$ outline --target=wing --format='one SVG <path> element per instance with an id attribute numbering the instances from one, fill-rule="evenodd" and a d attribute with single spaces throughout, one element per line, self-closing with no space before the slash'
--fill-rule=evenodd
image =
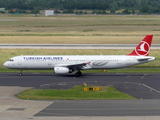
<path id="1" fill-rule="evenodd" d="M 68 65 L 65 67 L 82 67 L 87 65 L 87 63 L 82 63 L 80 64 L 74 64 Z"/>
<path id="2" fill-rule="evenodd" d="M 85 68 L 91 68 L 87 65 L 90 65 L 90 62 L 86 63 L 82 63 L 78 64 L 64 64 L 58 65 L 58 66 L 70 68 L 74 70 L 83 70 Z"/>

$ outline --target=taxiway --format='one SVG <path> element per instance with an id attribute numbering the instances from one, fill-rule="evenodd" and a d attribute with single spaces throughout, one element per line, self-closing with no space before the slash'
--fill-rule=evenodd
<path id="1" fill-rule="evenodd" d="M 0 44 L 0 48 L 3 49 L 28 49 L 32 48 L 37 49 L 133 49 L 138 45 L 136 44 Z M 153 44 L 152 47 L 152 49 L 160 49 L 160 44 Z"/>
<path id="2" fill-rule="evenodd" d="M 140 73 L 139 74 L 135 73 L 126 73 L 122 74 L 110 73 L 84 73 L 82 77 L 74 77 L 74 74 L 68 75 L 59 76 L 52 73 L 24 73 L 23 76 L 18 76 L 18 73 L 0 73 L 0 85 L 1 87 L 5 86 L 9 89 L 14 87 L 23 88 L 48 89 L 68 89 L 76 85 L 83 85 L 84 82 L 90 85 L 98 85 L 113 86 L 119 90 L 123 92 L 131 95 L 139 99 L 137 100 L 58 100 L 40 101 L 24 100 L 26 101 L 21 100 L 15 100 L 15 104 L 13 98 L 17 99 L 13 97 L 9 97 L 1 96 L 0 99 L 1 103 L 5 103 L 6 99 L 11 100 L 14 105 L 0 108 L 0 117 L 4 116 L 9 112 L 13 112 L 11 113 L 18 112 L 21 116 L 21 112 L 25 114 L 27 110 L 33 107 L 28 108 L 27 105 L 33 102 L 35 105 L 32 110 L 35 111 L 27 118 L 51 117 L 55 117 L 60 116 L 56 119 L 66 116 L 71 117 L 76 116 L 75 120 L 83 118 L 84 120 L 84 116 L 88 117 L 92 117 L 103 116 L 105 120 L 109 117 L 116 117 L 117 120 L 119 116 L 125 120 L 127 115 L 127 120 L 131 120 L 128 118 L 135 118 L 131 116 L 139 116 L 140 120 L 145 120 L 144 116 L 153 116 L 150 118 L 159 118 L 160 108 L 160 86 L 159 88 L 160 80 L 160 73 L 148 73 L 144 74 Z M 12 91 L 6 90 L 5 91 L 3 87 L 4 92 L 2 91 L 3 95 L 6 91 L 7 94 Z M 45 102 L 44 106 L 41 105 Z M 0 106 L 5 106 L 5 104 L 1 105 Z M 20 105 L 17 103 L 22 103 Z M 42 106 L 39 108 L 38 106 Z M 22 101 L 18 102 L 17 101 Z M 101 118 L 96 118 L 99 119 Z"/>

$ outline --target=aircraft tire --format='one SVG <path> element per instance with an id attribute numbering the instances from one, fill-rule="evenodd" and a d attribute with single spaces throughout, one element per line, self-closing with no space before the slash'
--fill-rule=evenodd
<path id="1" fill-rule="evenodd" d="M 75 75 L 77 77 L 81 76 L 82 74 L 80 71 L 78 72 L 76 72 Z"/>
<path id="2" fill-rule="evenodd" d="M 22 73 L 19 73 L 19 76 L 22 76 Z"/>

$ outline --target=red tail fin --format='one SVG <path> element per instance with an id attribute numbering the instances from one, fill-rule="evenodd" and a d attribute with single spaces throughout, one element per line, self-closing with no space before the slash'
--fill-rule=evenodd
<path id="1" fill-rule="evenodd" d="M 134 50 L 128 55 L 139 56 L 148 56 L 149 54 L 152 41 L 153 35 L 146 35 L 146 36 L 138 45 L 135 49 L 136 50 Z"/>

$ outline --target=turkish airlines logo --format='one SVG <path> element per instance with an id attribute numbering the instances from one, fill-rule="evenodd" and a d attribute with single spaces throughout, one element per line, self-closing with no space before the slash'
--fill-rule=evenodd
<path id="1" fill-rule="evenodd" d="M 136 47 L 135 52 L 139 55 L 144 55 L 144 56 L 149 54 L 150 48 L 149 44 L 147 42 L 143 41 L 141 41 L 141 43 Z"/>

